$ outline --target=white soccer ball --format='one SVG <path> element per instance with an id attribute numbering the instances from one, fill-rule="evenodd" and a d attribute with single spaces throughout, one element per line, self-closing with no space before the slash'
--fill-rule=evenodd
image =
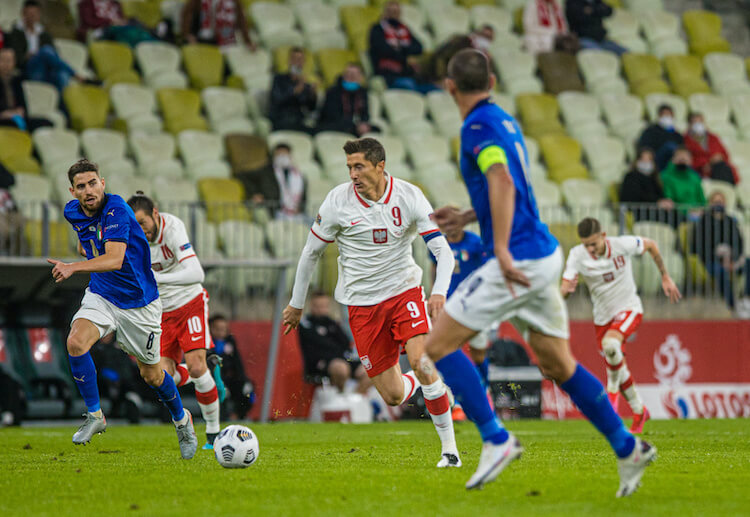
<path id="1" fill-rule="evenodd" d="M 253 464 L 257 459 L 259 452 L 259 443 L 256 435 L 247 427 L 239 425 L 230 425 L 221 431 L 214 440 L 214 449 L 215 457 L 219 464 L 226 468 L 245 468 Z"/>

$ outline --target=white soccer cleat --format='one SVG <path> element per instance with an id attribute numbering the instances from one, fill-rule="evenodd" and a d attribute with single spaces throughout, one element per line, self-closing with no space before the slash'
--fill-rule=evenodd
<path id="1" fill-rule="evenodd" d="M 655 460 L 657 451 L 655 447 L 637 437 L 635 447 L 629 456 L 618 460 L 618 471 L 620 479 L 620 485 L 615 497 L 625 497 L 634 493 L 640 485 L 640 481 L 644 473 L 646 467 Z"/>
<path id="2" fill-rule="evenodd" d="M 466 482 L 466 489 L 477 489 L 497 478 L 500 473 L 513 461 L 519 458 L 523 452 L 523 448 L 513 434 L 509 433 L 509 437 L 507 441 L 502 444 L 498 445 L 488 442 L 484 443 L 480 457 L 479 464 L 473 476 Z"/>
<path id="3" fill-rule="evenodd" d="M 443 453 L 440 461 L 438 462 L 437 467 L 440 468 L 456 467 L 457 468 L 463 466 L 459 456 L 457 452 L 455 453 Z"/>

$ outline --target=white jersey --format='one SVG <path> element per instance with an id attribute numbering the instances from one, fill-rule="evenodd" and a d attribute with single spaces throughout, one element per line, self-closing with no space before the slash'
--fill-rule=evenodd
<path id="1" fill-rule="evenodd" d="M 153 271 L 165 273 L 173 272 L 182 268 L 181 262 L 196 255 L 188 237 L 184 223 L 176 216 L 166 213 L 160 213 L 159 232 L 154 242 L 150 242 L 151 262 Z M 162 301 L 163 312 L 171 312 L 185 305 L 204 291 L 200 283 L 189 285 L 174 285 L 157 283 L 159 294 Z"/>
<path id="2" fill-rule="evenodd" d="M 436 225 L 430 218 L 433 209 L 419 188 L 407 182 L 387 175 L 388 183 L 383 197 L 375 203 L 358 195 L 351 182 L 336 186 L 324 200 L 311 230 L 314 235 L 326 242 L 337 242 L 339 251 L 338 266 L 338 280 L 335 292 L 335 299 L 344 305 L 359 306 L 372 306 L 422 284 L 422 269 L 414 262 L 411 245 L 418 233 L 427 241 L 441 235 Z"/>
<path id="3" fill-rule="evenodd" d="M 563 276 L 565 280 L 573 281 L 580 273 L 589 289 L 593 304 L 594 323 L 599 326 L 611 322 L 618 313 L 625 311 L 643 312 L 642 303 L 637 293 L 632 270 L 632 257 L 644 253 L 644 239 L 637 236 L 606 237 L 606 249 L 604 255 L 596 257 L 589 253 L 581 243 L 570 250 Z"/>

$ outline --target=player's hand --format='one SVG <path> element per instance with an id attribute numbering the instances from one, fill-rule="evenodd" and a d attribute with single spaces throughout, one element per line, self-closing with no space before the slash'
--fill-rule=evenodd
<path id="1" fill-rule="evenodd" d="M 284 331 L 284 335 L 287 335 L 292 330 L 297 328 L 299 324 L 302 314 L 302 309 L 298 309 L 288 305 L 284 310 L 282 314 L 282 323 L 285 327 Z"/>
<path id="2" fill-rule="evenodd" d="M 681 298 L 681 294 L 678 288 L 670 276 L 666 275 L 662 280 L 662 286 L 664 293 L 669 299 L 671 303 L 677 303 Z"/>
<path id="3" fill-rule="evenodd" d="M 574 293 L 577 287 L 578 278 L 576 275 L 575 279 L 571 280 L 564 279 L 561 285 L 561 293 L 564 298 Z"/>
<path id="4" fill-rule="evenodd" d="M 431 218 L 438 226 L 442 233 L 451 233 L 463 228 L 464 224 L 461 210 L 457 207 L 452 205 L 442 207 L 436 210 L 432 213 Z"/>
<path id="5" fill-rule="evenodd" d="M 429 297 L 428 303 L 428 311 L 430 318 L 434 320 L 442 311 L 444 307 L 446 301 L 446 297 L 438 294 L 434 294 Z"/>
<path id="6" fill-rule="evenodd" d="M 515 298 L 515 293 L 513 283 L 518 284 L 524 287 L 530 287 L 530 282 L 524 273 L 513 265 L 513 259 L 508 249 L 502 249 L 498 252 L 496 246 L 496 256 L 500 266 L 500 268 L 507 282 L 507 284 L 512 296 Z"/>
<path id="7" fill-rule="evenodd" d="M 51 273 L 57 284 L 71 277 L 75 271 L 73 264 L 68 264 L 58 260 L 52 259 L 47 259 L 48 263 L 53 264 L 54 266 Z"/>

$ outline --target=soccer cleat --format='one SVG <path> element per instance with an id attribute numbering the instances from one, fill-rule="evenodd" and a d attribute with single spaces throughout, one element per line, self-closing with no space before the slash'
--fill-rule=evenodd
<path id="1" fill-rule="evenodd" d="M 203 445 L 202 450 L 213 450 L 213 444 L 218 433 L 206 433 L 206 436 L 207 442 Z"/>
<path id="2" fill-rule="evenodd" d="M 618 471 L 620 479 L 620 485 L 615 497 L 623 497 L 628 496 L 634 493 L 640 485 L 640 481 L 643 475 L 645 468 L 655 460 L 657 449 L 638 437 L 634 437 L 636 441 L 635 448 L 628 457 L 618 459 Z"/>
<path id="3" fill-rule="evenodd" d="M 452 419 L 454 422 L 465 421 L 467 420 L 465 413 L 461 407 L 457 405 L 453 407 L 452 412 Z"/>
<path id="4" fill-rule="evenodd" d="M 183 459 L 192 459 L 197 450 L 198 442 L 194 428 L 192 415 L 188 409 L 183 409 L 188 418 L 186 423 L 182 425 L 175 425 L 181 455 Z"/>
<path id="5" fill-rule="evenodd" d="M 462 466 L 462 463 L 460 459 L 457 454 L 449 453 L 443 453 L 441 459 L 437 465 L 438 468 L 457 467 L 457 468 Z"/>
<path id="6" fill-rule="evenodd" d="M 640 434 L 643 432 L 643 428 L 646 421 L 650 419 L 650 414 L 647 408 L 645 406 L 642 413 L 634 415 L 632 424 L 630 428 L 630 432 L 636 434 Z"/>
<path id="7" fill-rule="evenodd" d="M 521 456 L 523 449 L 519 442 L 513 434 L 509 433 L 509 437 L 507 441 L 502 444 L 498 445 L 488 442 L 484 443 L 480 457 L 479 464 L 474 474 L 466 484 L 466 489 L 479 489 L 485 484 L 492 481 L 513 461 Z"/>
<path id="8" fill-rule="evenodd" d="M 618 392 L 607 392 L 607 395 L 610 402 L 616 413 L 618 412 L 618 408 L 620 399 L 620 393 Z"/>
<path id="9" fill-rule="evenodd" d="M 204 444 L 201 449 L 204 450 L 214 451 L 213 450 L 213 444 L 212 444 L 208 442 Z"/>
<path id="10" fill-rule="evenodd" d="M 99 418 L 88 412 L 83 415 L 86 418 L 84 422 L 73 435 L 72 440 L 75 445 L 89 443 L 93 435 L 105 432 L 107 426 L 105 416 Z"/>

